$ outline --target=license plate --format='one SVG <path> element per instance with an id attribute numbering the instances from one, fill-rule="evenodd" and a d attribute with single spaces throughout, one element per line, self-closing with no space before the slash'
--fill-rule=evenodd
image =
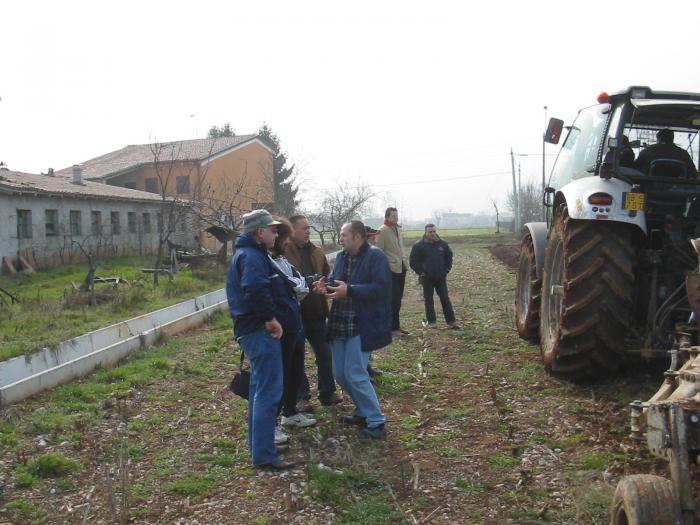
<path id="1" fill-rule="evenodd" d="M 630 192 L 626 192 L 624 200 L 624 209 L 629 210 L 636 211 L 640 211 L 644 209 L 645 199 L 645 193 Z"/>

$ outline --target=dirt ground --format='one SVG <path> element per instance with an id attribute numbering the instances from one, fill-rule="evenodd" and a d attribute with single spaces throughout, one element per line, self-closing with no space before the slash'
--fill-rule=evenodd
<path id="1" fill-rule="evenodd" d="M 245 524 L 386 524 L 390 523 L 477 524 L 519 523 L 607 524 L 608 509 L 617 480 L 625 473 L 666 473 L 664 466 L 628 441 L 628 402 L 648 398 L 661 381 L 656 373 L 639 369 L 631 377 L 596 385 L 578 386 L 548 378 L 540 366 L 538 348 L 519 339 L 513 327 L 513 246 L 488 247 L 488 240 L 475 239 L 454 245 L 455 265 L 449 279 L 450 295 L 463 330 L 448 330 L 440 318 L 437 331 L 422 327 L 423 307 L 416 280 L 409 276 L 402 311 L 402 325 L 412 333 L 375 354 L 373 364 L 384 372 L 376 386 L 388 422 L 389 438 L 382 442 L 359 440 L 356 429 L 343 426 L 336 418 L 351 411 L 349 399 L 336 409 L 317 408 L 317 427 L 291 431 L 291 451 L 284 457 L 301 462 L 299 467 L 284 473 L 259 472 L 249 467 L 246 444 L 246 402 L 232 396 L 226 387 L 237 363 L 237 350 L 230 338 L 230 322 L 224 316 L 209 326 L 164 342 L 162 346 L 124 365 L 9 408 L 0 416 L 0 524 L 52 523 Z M 52 452 L 75 462 L 75 469 L 42 471 L 35 460 Z M 307 357 L 309 374 L 314 375 L 313 357 Z M 489 253 L 489 248 L 510 265 L 504 265 Z M 136 381 L 128 378 L 146 370 Z"/>
<path id="2" fill-rule="evenodd" d="M 518 265 L 519 255 L 519 244 L 497 244 L 488 247 L 489 252 L 507 266 L 511 268 L 516 269 Z"/>

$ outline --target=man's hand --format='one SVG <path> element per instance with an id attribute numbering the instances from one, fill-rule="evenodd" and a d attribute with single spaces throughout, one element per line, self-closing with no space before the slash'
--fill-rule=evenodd
<path id="1" fill-rule="evenodd" d="M 342 281 L 336 279 L 334 282 L 336 286 L 326 286 L 327 290 L 329 290 L 328 297 L 332 299 L 341 299 L 347 297 L 347 291 L 348 287 L 346 283 Z"/>
<path id="2" fill-rule="evenodd" d="M 283 334 L 283 330 L 279 322 L 274 318 L 272 320 L 265 322 L 265 329 L 271 334 L 273 338 L 280 339 Z"/>
<path id="3" fill-rule="evenodd" d="M 321 277 L 320 279 L 312 283 L 312 292 L 317 293 L 315 294 L 325 295 L 327 292 L 327 288 L 326 279 L 325 277 Z"/>

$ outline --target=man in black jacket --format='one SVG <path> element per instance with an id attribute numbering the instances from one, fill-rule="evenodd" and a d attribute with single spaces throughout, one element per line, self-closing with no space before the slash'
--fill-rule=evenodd
<path id="1" fill-rule="evenodd" d="M 447 324 L 454 329 L 462 329 L 456 321 L 454 311 L 448 294 L 446 278 L 452 267 L 453 254 L 448 244 L 439 237 L 434 224 L 426 224 L 424 238 L 413 245 L 409 260 L 410 267 L 419 275 L 423 289 L 426 317 L 429 327 L 436 328 L 436 314 L 434 306 L 433 293 L 437 292 Z"/>

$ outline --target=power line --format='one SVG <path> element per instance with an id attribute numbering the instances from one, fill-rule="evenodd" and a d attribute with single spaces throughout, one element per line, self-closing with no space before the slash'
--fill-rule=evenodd
<path id="1" fill-rule="evenodd" d="M 445 182 L 457 180 L 466 180 L 499 175 L 510 174 L 510 171 L 501 171 L 499 172 L 493 172 L 470 175 L 451 177 L 439 179 L 427 179 L 415 181 L 410 181 L 379 184 L 369 184 L 361 186 L 349 186 L 348 189 L 356 189 L 362 187 L 370 187 L 374 188 L 383 187 L 401 186 L 422 184 L 431 183 Z M 313 190 L 306 190 L 305 193 L 322 192 L 326 190 L 315 189 Z"/>

